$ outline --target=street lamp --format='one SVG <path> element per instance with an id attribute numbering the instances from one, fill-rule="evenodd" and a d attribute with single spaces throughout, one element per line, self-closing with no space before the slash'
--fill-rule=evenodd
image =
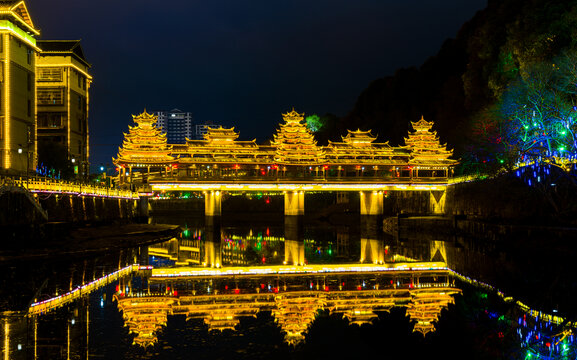
<path id="1" fill-rule="evenodd" d="M 29 167 L 29 144 L 27 144 L 26 159 L 26 188 L 28 188 Z M 23 148 L 22 144 L 18 144 L 19 148 L 18 146 L 17 153 L 19 154 L 23 154 Z"/>

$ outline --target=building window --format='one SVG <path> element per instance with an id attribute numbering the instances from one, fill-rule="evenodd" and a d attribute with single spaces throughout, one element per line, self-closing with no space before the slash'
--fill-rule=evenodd
<path id="1" fill-rule="evenodd" d="M 64 103 L 63 88 L 38 88 L 37 93 L 37 97 L 38 105 L 63 105 Z"/>
<path id="2" fill-rule="evenodd" d="M 62 81 L 63 77 L 62 68 L 53 67 L 39 67 L 41 68 L 37 68 L 37 80 L 40 82 L 58 82 Z"/>
<path id="3" fill-rule="evenodd" d="M 32 91 L 32 75 L 29 73 L 27 73 L 27 87 L 29 92 Z"/>
<path id="4" fill-rule="evenodd" d="M 30 99 L 28 99 L 27 102 L 27 109 L 28 117 L 31 117 L 32 115 L 32 103 Z"/>
<path id="5" fill-rule="evenodd" d="M 38 113 L 38 127 L 41 128 L 61 128 L 62 126 L 62 122 L 64 115 L 63 113 Z"/>
<path id="6" fill-rule="evenodd" d="M 33 51 L 31 49 L 27 49 L 27 63 L 30 64 L 31 64 L 33 55 Z"/>

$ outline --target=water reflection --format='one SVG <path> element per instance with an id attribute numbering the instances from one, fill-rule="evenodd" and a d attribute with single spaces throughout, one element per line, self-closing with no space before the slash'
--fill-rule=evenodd
<path id="1" fill-rule="evenodd" d="M 254 342 L 260 343 L 265 335 L 277 334 L 283 346 L 294 346 L 299 351 L 315 344 L 315 328 L 326 330 L 327 319 L 337 319 L 350 328 L 376 328 L 382 324 L 394 324 L 397 333 L 417 333 L 420 338 L 406 336 L 405 344 L 448 340 L 434 337 L 440 332 L 446 338 L 448 322 L 454 321 L 457 313 L 482 328 L 481 318 L 493 325 L 481 334 L 461 328 L 452 335 L 472 334 L 494 338 L 501 350 L 513 352 L 515 358 L 576 355 L 571 323 L 530 309 L 498 292 L 495 288 L 461 274 L 476 274 L 493 258 L 459 238 L 438 238 L 428 239 L 391 237 L 384 234 L 381 220 L 375 217 L 362 217 L 358 225 L 312 226 L 298 215 L 267 226 L 230 226 L 217 217 L 185 226 L 180 237 L 167 242 L 88 259 L 71 259 L 65 264 L 44 264 L 37 267 L 21 266 L 12 284 L 4 278 L 2 291 L 5 311 L 0 323 L 4 359 L 44 359 L 104 357 L 113 358 L 139 358 L 135 351 L 172 353 L 165 348 L 183 347 L 184 339 L 173 336 L 177 331 L 211 334 L 195 347 L 200 350 L 207 342 L 234 334 L 249 336 L 246 323 L 258 322 L 260 330 L 249 330 L 259 334 Z M 277 352 L 279 344 L 271 340 Z M 118 348 L 125 352 L 118 356 Z M 238 340 L 233 346 L 242 346 Z"/>
<path id="2" fill-rule="evenodd" d="M 347 270 L 352 268 L 343 267 L 334 273 L 320 275 L 316 272 L 296 274 L 281 274 L 272 271 L 268 276 L 241 275 L 203 276 L 200 271 L 198 275 L 182 276 L 175 280 L 170 277 L 148 277 L 146 288 L 136 289 L 132 286 L 120 285 L 131 290 L 115 293 L 119 308 L 123 313 L 126 326 L 135 334 L 134 343 L 146 346 L 152 345 L 157 339 L 157 332 L 166 324 L 168 315 L 185 315 L 188 320 L 199 318 L 212 330 L 234 329 L 242 317 L 254 316 L 263 311 L 271 312 L 288 344 L 294 345 L 303 341 L 307 330 L 312 324 L 319 311 L 326 311 L 330 314 L 339 314 L 348 319 L 351 324 L 367 323 L 377 317 L 376 311 L 389 311 L 394 307 L 405 307 L 409 320 L 414 323 L 414 330 L 424 334 L 435 330 L 434 326 L 442 310 L 454 302 L 454 295 L 462 293 L 454 284 L 454 277 L 449 270 L 433 270 L 365 271 L 361 274 Z"/>
<path id="3" fill-rule="evenodd" d="M 379 217 L 365 216 L 362 220 L 360 232 L 356 234 L 357 239 L 351 239 L 351 228 L 340 225 L 329 232 L 305 231 L 303 216 L 285 216 L 283 226 L 243 227 L 222 227 L 218 217 L 209 217 L 205 226 L 186 227 L 180 238 L 151 246 L 147 251 L 154 257 L 152 265 L 166 266 L 171 265 L 181 266 L 196 265 L 211 267 L 231 266 L 288 264 L 301 266 L 309 263 L 358 262 L 364 263 L 383 264 L 388 253 L 388 248 L 385 244 L 382 228 L 379 224 Z M 394 261 L 393 256 L 388 259 Z"/>

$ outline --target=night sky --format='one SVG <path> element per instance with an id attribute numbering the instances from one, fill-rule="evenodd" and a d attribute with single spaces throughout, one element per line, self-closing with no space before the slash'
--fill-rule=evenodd
<path id="1" fill-rule="evenodd" d="M 41 33 L 40 39 L 80 39 L 94 78 L 91 90 L 90 115 L 90 160 L 94 168 L 102 163 L 111 163 L 132 120 L 131 114 L 176 108 L 193 113 L 196 121 L 234 126 L 241 139 L 263 141 L 272 136 L 282 119 L 281 114 L 295 108 L 298 112 L 343 115 L 353 108 L 357 98 L 372 80 L 393 74 L 397 68 L 421 65 L 428 57 L 436 54 L 444 40 L 455 36 L 461 25 L 486 6 L 488 0 L 403 0 L 319 0 L 297 1 L 180 0 L 166 1 L 151 0 L 91 1 L 67 0 L 26 0 L 33 21 Z"/>

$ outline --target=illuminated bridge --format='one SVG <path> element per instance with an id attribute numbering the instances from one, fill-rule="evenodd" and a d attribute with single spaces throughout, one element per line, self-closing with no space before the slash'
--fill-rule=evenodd
<path id="1" fill-rule="evenodd" d="M 448 159 L 453 153 L 440 143 L 432 122 L 422 119 L 411 123 L 414 130 L 407 135 L 404 146 L 393 147 L 386 143 L 378 143 L 370 131 L 351 131 L 338 142 L 329 141 L 327 146 L 318 146 L 313 134 L 303 122 L 304 115 L 293 110 L 283 115 L 284 120 L 270 145 L 257 145 L 256 140 L 240 142 L 234 128 L 210 128 L 202 140 L 187 140 L 186 144 L 167 145 L 166 138 L 155 125 L 157 117 L 145 112 L 137 116 L 133 116 L 136 126 L 130 126 L 123 143 L 114 162 L 119 172 L 119 182 L 143 187 L 149 193 L 195 191 L 204 191 L 206 215 L 220 215 L 222 192 L 240 192 L 263 191 L 285 193 L 285 215 L 299 215 L 304 213 L 304 193 L 313 191 L 348 192 L 361 191 L 361 213 L 369 215 L 382 213 L 383 195 L 389 191 L 425 191 L 431 193 L 431 212 L 442 212 L 445 189 L 457 160 Z"/>

